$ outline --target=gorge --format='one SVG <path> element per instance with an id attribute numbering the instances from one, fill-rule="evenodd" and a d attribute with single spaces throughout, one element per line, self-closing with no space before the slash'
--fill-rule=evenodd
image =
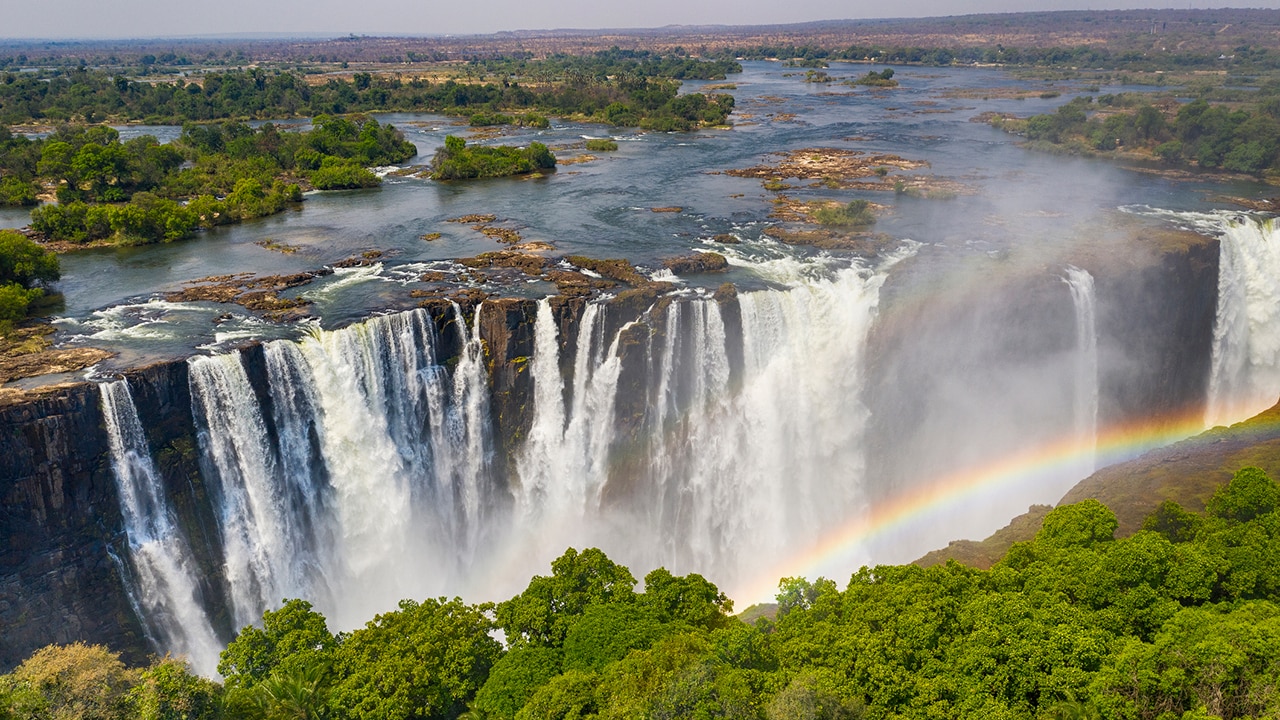
<path id="1" fill-rule="evenodd" d="M 597 546 L 635 566 L 704 572 L 743 601 L 761 579 L 844 526 L 876 522 L 876 506 L 924 486 L 972 459 L 1071 437 L 1073 463 L 992 498 L 973 494 L 949 506 L 945 531 L 910 523 L 842 552 L 832 571 L 915 556 L 965 527 L 981 533 L 1030 504 L 1054 499 L 1093 469 L 1094 443 L 1112 427 L 1141 422 L 1154 438 L 1207 403 L 1214 421 L 1241 419 L 1276 395 L 1274 343 L 1280 328 L 1264 289 L 1276 271 L 1272 222 L 1222 214 L 1181 217 L 1182 222 L 1215 223 L 1219 236 L 1157 255 L 1142 269 L 1066 266 L 1013 276 L 965 306 L 943 296 L 911 304 L 916 248 L 905 248 L 876 265 L 787 260 L 753 267 L 777 289 L 692 291 L 664 297 L 499 299 L 467 304 L 444 299 L 303 338 L 254 343 L 232 352 L 151 365 L 109 382 L 76 385 L 2 410 L 6 550 L 4 576 L 6 636 L 2 660 L 9 664 L 51 639 L 90 638 L 137 654 L 160 650 L 188 654 L 199 671 L 212 672 L 219 643 L 286 597 L 309 597 L 339 627 L 352 626 L 403 597 L 439 595 L 502 596 L 511 568 L 536 568 L 568 545 Z M 989 392 L 993 372 L 1007 388 L 1033 382 L 1035 393 Z M 1132 295 L 1140 293 L 1151 315 L 1133 314 Z"/>
<path id="2" fill-rule="evenodd" d="M 110 348 L 118 359 L 0 406 L 0 666 L 11 667 L 48 642 L 101 641 L 136 661 L 153 652 L 187 654 L 198 671 L 212 675 L 223 643 L 286 597 L 306 597 L 341 631 L 406 598 L 461 594 L 470 602 L 507 597 L 567 546 L 596 546 L 641 573 L 655 567 L 705 574 L 742 607 L 771 597 L 781 576 L 846 578 L 862 564 L 905 562 L 958 537 L 982 537 L 1034 503 L 1052 503 L 1095 470 L 1214 425 L 1244 420 L 1280 397 L 1280 258 L 1273 221 L 1257 214 L 1216 209 L 1233 180 L 1170 181 L 1075 158 L 1037 158 L 976 118 L 983 112 L 1044 111 L 1057 104 L 1041 86 L 979 68 L 899 68 L 893 92 L 816 89 L 777 63 L 747 62 L 737 90 L 736 128 L 695 133 L 617 133 L 618 150 L 540 178 L 465 187 L 388 174 L 382 190 L 308 195 L 303 209 L 209 232 L 190 242 L 64 256 L 65 307 L 56 322 L 67 345 Z M 236 305 L 180 297 L 193 278 L 312 273 L 315 282 L 286 291 L 314 314 L 296 322 L 270 323 Z M 640 283 L 566 295 L 544 277 L 455 262 L 503 247 L 481 229 L 508 231 L 537 244 L 537 266 L 603 282 L 573 257 L 621 258 Z M 850 251 L 792 247 L 769 234 L 815 203 L 848 201 L 850 191 L 876 198 L 876 226 Z M 797 165 L 822 161 L 822 152 L 848 159 L 898 158 L 878 176 L 775 178 L 777 153 Z M 548 129 L 507 128 L 505 138 L 575 147 L 602 128 L 560 119 Z M 425 159 L 451 130 L 445 117 L 391 116 Z M 663 259 L 711 250 L 728 258 L 723 274 L 678 274 Z M 862 65 L 829 70 L 861 77 Z"/>

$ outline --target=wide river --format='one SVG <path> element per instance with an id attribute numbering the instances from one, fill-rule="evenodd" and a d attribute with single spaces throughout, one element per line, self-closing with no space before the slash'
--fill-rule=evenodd
<path id="1" fill-rule="evenodd" d="M 864 75 L 867 65 L 835 64 L 828 71 L 837 83 L 804 83 L 804 71 L 774 62 L 747 62 L 743 73 L 727 79 L 737 103 L 732 128 L 688 133 L 652 133 L 557 121 L 547 130 L 517 130 L 475 142 L 566 146 L 590 137 L 614 137 L 620 149 L 540 178 L 447 183 L 390 175 L 378 190 L 310 193 L 301 209 L 211 232 L 172 245 L 86 251 L 62 258 L 65 307 L 59 314 L 61 343 L 86 343 L 122 352 L 118 363 L 229 347 L 248 338 L 292 336 L 315 322 L 334 328 L 375 311 L 409 306 L 408 291 L 425 268 L 449 269 L 448 260 L 505 247 L 468 226 L 446 220 L 471 213 L 492 213 L 527 240 L 551 243 L 555 253 L 625 258 L 653 271 L 661 258 L 715 246 L 711 237 L 728 232 L 744 241 L 731 250 L 746 257 L 813 256 L 812 251 L 787 247 L 762 237 L 775 196 L 756 180 L 718 173 L 768 162 L 771 153 L 811 147 L 845 148 L 870 153 L 891 153 L 930 164 L 917 172 L 958 182 L 967 190 L 950 199 L 923 199 L 886 191 L 860 193 L 811 187 L 807 180 L 787 194 L 800 199 L 864 197 L 888 206 L 875 230 L 953 253 L 999 254 L 1020 248 L 1051 249 L 1090 233 L 1099 216 L 1134 203 L 1178 210 L 1208 210 L 1221 194 L 1252 194 L 1257 188 L 1169 180 L 1121 169 L 1105 161 L 1047 156 L 1017 147 L 1017 138 L 972 119 L 986 110 L 1024 115 L 1051 111 L 1084 88 L 1072 85 L 1020 80 L 999 69 L 896 67 L 900 87 L 888 91 L 849 87 L 837 81 Z M 243 272 L 274 274 L 314 269 L 371 249 L 385 252 L 385 262 L 374 267 L 340 272 L 297 291 L 314 300 L 312 322 L 279 326 L 263 322 L 238 306 L 159 302 L 159 296 L 199 277 Z M 420 151 L 412 163 L 426 163 L 450 132 L 471 136 L 455 119 L 434 115 L 388 114 L 378 118 L 401 129 Z M 174 127 L 123 127 L 122 137 L 150 133 L 167 142 L 180 132 Z M 4 210 L 0 226 L 25 225 L 26 213 Z M 748 287 L 758 280 L 740 266 L 727 277 Z M 257 244 L 268 240 L 294 247 L 288 255 Z M 554 289 L 534 282 L 523 292 L 540 296 Z M 652 207 L 680 206 L 684 212 L 654 213 Z M 689 82 L 685 92 L 713 83 Z M 896 172 L 883 181 L 890 189 Z"/>

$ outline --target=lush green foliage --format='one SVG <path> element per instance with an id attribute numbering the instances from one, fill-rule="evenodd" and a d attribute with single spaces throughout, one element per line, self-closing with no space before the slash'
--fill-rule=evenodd
<path id="1" fill-rule="evenodd" d="M 821 224 L 830 226 L 857 227 L 872 225 L 875 221 L 875 217 L 870 208 L 870 203 L 865 200 L 854 200 L 842 205 L 829 205 L 816 208 L 813 212 L 814 219 Z"/>
<path id="2" fill-rule="evenodd" d="M 12 230 L 0 230 L 0 331 L 26 317 L 30 304 L 45 294 L 40 285 L 58 279 L 60 275 L 57 257 L 20 233 Z"/>
<path id="3" fill-rule="evenodd" d="M 615 151 L 619 148 L 616 141 L 609 139 L 588 139 L 585 144 L 588 151 L 598 152 L 609 151 Z"/>
<path id="4" fill-rule="evenodd" d="M 337 712 L 351 718 L 386 720 L 432 717 L 458 717 L 483 684 L 501 653 L 501 645 L 488 634 L 493 625 L 486 614 L 487 606 L 470 607 L 457 600 L 442 600 L 401 601 L 399 611 L 383 614 L 342 640 L 336 652 L 336 674 L 332 699 Z"/>
<path id="5" fill-rule="evenodd" d="M 897 87 L 899 83 L 893 79 L 895 72 L 893 68 L 886 68 L 880 72 L 870 71 L 865 75 L 851 82 L 851 84 L 875 87 Z"/>
<path id="6" fill-rule="evenodd" d="M 295 600 L 265 615 L 262 629 L 247 627 L 222 655 L 227 692 L 166 660 L 139 674 L 99 647 L 46 648 L 0 682 L 0 717 L 258 718 L 484 718 L 530 720 L 546 718 L 746 718 L 756 720 L 892 718 L 1098 718 L 1126 720 L 1275 717 L 1280 709 L 1280 490 L 1262 471 L 1247 467 L 1214 495 L 1204 516 L 1165 503 L 1132 538 L 1115 539 L 1115 515 L 1095 500 L 1053 509 L 1033 540 L 1015 545 L 989 572 L 957 565 L 863 567 L 842 590 L 831 580 L 782 579 L 776 617 L 748 625 L 729 616 L 730 601 L 703 577 L 654 570 L 639 593 L 632 573 L 595 549 L 567 551 L 519 595 L 494 607 L 443 600 L 409 601 L 352 633 L 334 637 L 307 603 Z M 497 627 L 506 634 L 507 651 L 489 635 Z"/>
<path id="7" fill-rule="evenodd" d="M 1257 174 L 1280 170 L 1280 96 L 1258 97 L 1251 106 L 1231 108 L 1201 98 L 1180 106 L 1172 116 L 1145 102 L 1122 96 L 1102 95 L 1095 104 L 1104 112 L 1093 112 L 1094 98 L 1086 96 L 1079 97 L 1060 107 L 1056 113 L 1037 115 L 1021 122 L 1006 123 L 1007 129 L 1021 132 L 1032 140 L 1104 151 L 1120 148 L 1145 148 L 1166 163 Z"/>
<path id="8" fill-rule="evenodd" d="M 381 181 L 365 167 L 400 162 L 416 155 L 416 147 L 391 126 L 385 126 L 372 119 L 318 116 L 308 132 L 282 132 L 270 123 L 255 129 L 241 123 L 185 126 L 180 140 L 163 146 L 147 135 L 121 144 L 116 132 L 108 127 L 63 128 L 46 140 L 12 146 L 18 157 L 0 163 L 25 169 L 33 180 L 24 181 L 19 171 L 8 178 L 23 182 L 44 182 L 56 188 L 59 203 L 39 207 L 32 211 L 32 228 L 51 239 L 74 243 L 105 241 L 128 245 L 168 242 L 190 236 L 197 230 L 273 214 L 303 198 L 296 180 L 304 180 L 321 190 L 372 187 Z"/>
<path id="9" fill-rule="evenodd" d="M 138 672 L 128 669 L 116 654 L 102 646 L 77 643 L 65 646 L 49 646 L 38 651 L 7 676 L 0 677 L 0 698 L 5 699 L 5 707 L 0 708 L 0 717 L 27 718 L 48 718 L 52 720 L 79 720 L 83 718 L 99 718 L 103 720 L 123 720 L 134 717 L 130 691 L 138 681 Z"/>
<path id="10" fill-rule="evenodd" d="M 707 61 L 616 50 L 585 57 L 557 56 L 536 62 L 525 58 L 494 59 L 475 68 L 503 76 L 501 82 L 475 83 L 448 80 L 441 82 L 357 73 L 349 80 L 333 78 L 321 85 L 308 85 L 301 75 L 289 72 L 270 73 L 259 69 L 203 74 L 197 82 L 152 83 L 79 68 L 47 78 L 30 73 L 0 73 L 0 125 L 38 120 L 99 122 L 107 118 L 163 123 L 248 118 L 269 118 L 379 111 L 441 112 L 479 118 L 484 125 L 514 121 L 536 127 L 546 127 L 546 114 L 583 116 L 604 121 L 603 109 L 615 102 L 628 110 L 623 124 L 635 125 L 648 118 L 660 125 L 670 122 L 722 124 L 732 107 L 732 96 L 714 95 L 711 108 L 694 114 L 677 95 L 680 79 L 721 78 L 727 72 L 741 71 L 735 60 Z M 503 118 L 499 111 L 524 113 L 514 118 Z"/>
<path id="11" fill-rule="evenodd" d="M 543 143 L 533 142 L 526 149 L 507 146 L 467 146 L 464 140 L 455 136 L 447 136 L 445 145 L 439 149 L 432 161 L 432 178 L 438 180 L 452 180 L 499 177 L 530 173 L 556 167 L 556 158 Z"/>
<path id="12" fill-rule="evenodd" d="M 329 631 L 324 617 L 313 610 L 309 602 L 297 599 L 287 601 L 280 609 L 264 613 L 262 627 L 246 626 L 223 652 L 217 670 L 226 678 L 228 686 L 250 688 L 274 675 L 310 666 L 331 664 L 337 641 Z"/>

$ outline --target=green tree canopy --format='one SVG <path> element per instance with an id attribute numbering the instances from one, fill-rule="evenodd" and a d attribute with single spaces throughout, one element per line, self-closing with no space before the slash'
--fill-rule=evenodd
<path id="1" fill-rule="evenodd" d="M 285 600 L 281 608 L 264 612 L 262 628 L 247 625 L 222 653 L 217 669 L 229 687 L 252 687 L 278 671 L 331 663 L 338 641 L 328 630 L 325 617 L 312 609 L 310 602 L 298 599 Z"/>
<path id="2" fill-rule="evenodd" d="M 0 231 L 0 283 L 16 283 L 27 289 L 38 282 L 47 282 L 57 280 L 60 276 L 59 265 L 57 256 L 17 231 L 4 229 Z"/>
<path id="3" fill-rule="evenodd" d="M 521 594 L 496 606 L 497 621 L 512 646 L 527 644 L 557 647 L 562 645 L 573 619 L 592 603 L 633 602 L 635 598 L 634 588 L 636 581 L 627 568 L 612 561 L 599 549 L 590 548 L 580 552 L 571 548 L 552 562 L 552 576 L 535 576 Z"/>
<path id="4" fill-rule="evenodd" d="M 1237 522 L 1246 522 L 1259 516 L 1273 512 L 1280 501 L 1280 490 L 1272 479 L 1261 469 L 1254 467 L 1248 467 L 1237 471 L 1227 485 L 1218 489 L 1208 502 L 1206 510 L 1210 516 Z"/>
<path id="5" fill-rule="evenodd" d="M 486 616 L 490 606 L 468 606 L 457 598 L 419 601 L 403 600 L 396 611 L 379 615 L 367 625 L 345 637 L 335 653 L 336 680 L 332 689 L 331 704 L 352 720 L 408 720 L 412 718 L 457 718 L 485 681 L 501 652 L 501 645 L 489 635 L 494 623 Z"/>

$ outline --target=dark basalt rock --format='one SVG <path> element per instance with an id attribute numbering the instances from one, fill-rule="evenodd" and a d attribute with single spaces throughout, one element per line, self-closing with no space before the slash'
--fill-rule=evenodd
<path id="1" fill-rule="evenodd" d="M 107 459 L 107 443 L 95 388 L 79 384 L 40 399 L 0 409 L 0 628 L 0 668 L 10 668 L 43 645 L 89 639 L 126 651 L 129 660 L 142 660 L 145 647 L 143 632 L 125 596 L 113 557 L 122 551 L 121 517 L 113 478 Z"/>
<path id="2" fill-rule="evenodd" d="M 0 671 L 13 666 L 46 643 L 81 641 L 107 644 L 131 661 L 142 661 L 151 650 L 125 593 L 118 558 L 127 558 L 123 525 L 97 389 L 86 382 L 0 408 Z M 882 292 L 881 313 L 869 339 L 865 401 L 876 420 L 869 434 L 868 475 L 886 492 L 912 472 L 910 438 L 937 391 L 931 369 L 945 365 L 958 377 L 981 377 L 982 365 L 998 354 L 1029 362 L 1070 353 L 1076 340 L 1069 288 L 1056 273 L 1032 273 L 958 299 L 952 294 L 924 305 L 913 302 L 912 272 L 894 272 Z M 1206 242 L 1166 252 L 1137 268 L 1088 267 L 1096 279 L 1100 356 L 1130 358 L 1130 363 L 1105 363 L 1101 395 L 1114 399 L 1101 409 L 1104 423 L 1173 413 L 1197 403 L 1205 394 L 1217 285 L 1217 242 Z M 128 376 L 151 452 L 205 581 L 201 589 L 217 630 L 227 639 L 234 633 L 220 571 L 223 561 L 216 518 L 200 460 L 186 362 L 178 360 L 129 371 Z M 489 297 L 479 291 L 420 299 L 435 328 L 437 360 L 451 368 L 462 351 L 457 308 L 468 328 L 478 327 L 489 374 L 493 477 L 512 478 L 516 454 L 533 421 L 531 367 L 538 300 Z M 656 370 L 649 349 L 662 345 L 672 304 L 669 284 L 652 282 L 622 261 L 595 261 L 578 265 L 611 279 L 601 280 L 578 273 L 572 278 L 610 284 L 617 296 L 605 303 L 597 331 L 610 341 L 619 331 L 620 377 L 614 419 L 617 440 L 603 497 L 606 502 L 640 492 L 634 482 L 644 461 L 644 417 Z M 573 367 L 586 296 L 566 294 L 548 300 L 557 326 L 566 402 L 574 384 Z M 726 282 L 715 294 L 726 330 L 731 384 L 742 383 L 742 324 L 736 288 Z M 251 344 L 242 349 L 243 362 L 266 418 L 271 414 L 263 347 Z M 944 340 L 975 331 L 992 332 L 991 346 L 963 351 Z M 525 256 L 495 256 L 491 263 L 547 271 Z"/>
<path id="3" fill-rule="evenodd" d="M 724 256 L 713 252 L 702 252 L 688 255 L 665 259 L 662 263 L 664 267 L 679 275 L 714 272 L 725 272 L 728 268 L 728 262 Z"/>

